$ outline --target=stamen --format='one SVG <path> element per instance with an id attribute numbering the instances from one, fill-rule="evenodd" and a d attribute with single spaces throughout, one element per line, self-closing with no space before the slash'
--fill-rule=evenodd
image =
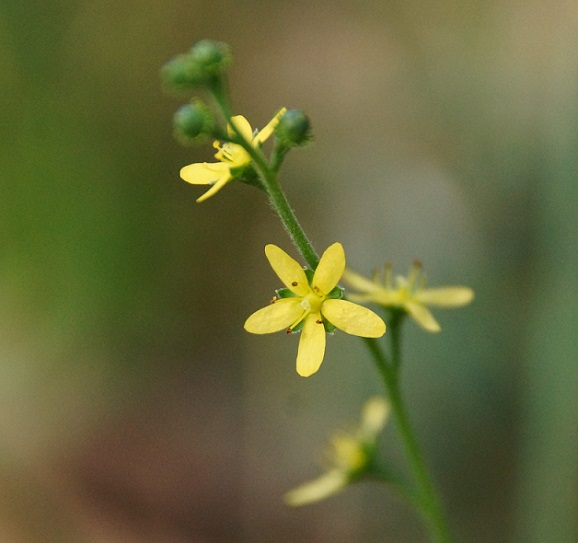
<path id="1" fill-rule="evenodd" d="M 392 273 L 392 268 L 393 266 L 391 261 L 389 261 L 385 263 L 384 268 L 384 278 L 383 282 L 385 286 L 388 290 L 393 288 Z"/>
<path id="2" fill-rule="evenodd" d="M 422 266 L 421 262 L 415 259 L 410 268 L 408 275 L 407 281 L 410 288 L 414 287 L 420 275 L 420 271 Z"/>
<path id="3" fill-rule="evenodd" d="M 416 287 L 416 290 L 421 290 L 425 289 L 427 281 L 427 276 L 425 273 L 421 273 L 423 274 L 420 274 L 419 280 Z"/>

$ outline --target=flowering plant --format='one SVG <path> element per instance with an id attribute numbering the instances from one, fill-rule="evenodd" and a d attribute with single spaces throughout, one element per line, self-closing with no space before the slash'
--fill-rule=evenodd
<path id="1" fill-rule="evenodd" d="M 266 257 L 283 285 L 269 305 L 251 314 L 245 322 L 245 329 L 252 334 L 266 334 L 283 330 L 300 335 L 296 366 L 299 376 L 308 377 L 318 372 L 325 355 L 327 335 L 338 329 L 362 339 L 376 367 L 387 398 L 377 397 L 366 402 L 359 427 L 352 433 L 339 433 L 332 438 L 326 472 L 317 479 L 289 491 L 284 498 L 292 506 L 303 505 L 324 499 L 344 489 L 351 483 L 369 478 L 380 480 L 403 494 L 422 516 L 434 542 L 446 543 L 452 540 L 442 509 L 411 426 L 400 386 L 400 334 L 404 316 L 409 314 L 425 331 L 438 332 L 440 327 L 427 306 L 454 307 L 466 305 L 473 299 L 473 291 L 467 287 L 425 288 L 425 278 L 418 264 L 412 265 L 408 276 L 392 279 L 390 265 L 369 279 L 346 268 L 345 252 L 341 243 L 335 242 L 319 257 L 288 202 L 279 180 L 279 173 L 285 157 L 291 149 L 307 144 L 312 138 L 308 117 L 302 111 L 280 108 L 262 130 L 254 130 L 244 116 L 232 114 L 226 78 L 232 59 L 229 47 L 222 43 L 205 40 L 197 44 L 187 53 L 176 57 L 164 66 L 162 73 L 165 85 L 182 90 L 205 90 L 212 101 L 213 110 L 198 98 L 179 109 L 174 119 L 175 134 L 184 143 L 199 143 L 213 137 L 217 162 L 189 164 L 181 169 L 181 178 L 194 185 L 209 185 L 209 189 L 196 202 L 203 202 L 234 181 L 241 181 L 255 186 L 264 192 L 305 262 L 305 267 L 279 247 L 271 244 L 265 247 Z M 392 475 L 394 470 L 379 458 L 379 435 L 390 413 L 395 422 L 412 476 L 412 481 L 400 480 Z M 382 306 L 383 318 L 360 304 L 369 303 Z M 356 291 L 346 296 L 340 281 L 347 283 Z M 264 143 L 273 142 L 271 154 L 264 153 Z"/>

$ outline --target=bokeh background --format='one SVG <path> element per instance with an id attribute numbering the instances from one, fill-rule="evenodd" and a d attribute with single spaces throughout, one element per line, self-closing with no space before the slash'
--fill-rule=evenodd
<path id="1" fill-rule="evenodd" d="M 1 0 L 0 15 L 0 541 L 8 543 L 426 542 L 421 523 L 399 498 L 381 486 L 363 483 L 322 504 L 291 511 L 280 501 L 284 490 L 319 474 L 318 459 L 328 433 L 357 417 L 363 400 L 380 390 L 377 374 L 357 340 L 340 333 L 331 338 L 322 371 L 305 381 L 294 372 L 297 339 L 283 334 L 259 337 L 243 333 L 243 320 L 270 298 L 277 282 L 264 257 L 263 245 L 273 242 L 296 254 L 260 192 L 236 183 L 201 205 L 194 204 L 201 191 L 179 180 L 178 171 L 184 164 L 210 159 L 212 148 L 182 149 L 172 138 L 171 117 L 184 100 L 163 93 L 157 72 L 165 61 L 206 37 L 229 42 L 236 57 L 230 80 L 235 111 L 262 127 L 280 105 L 304 109 L 313 120 L 315 143 L 290 155 L 283 174 L 287 194 L 319 251 L 337 239 L 344 244 L 350 266 L 364 273 L 390 259 L 401 274 L 415 257 L 423 261 L 431 285 L 466 284 L 476 289 L 475 304 L 438 315 L 443 333 L 430 336 L 409 322 L 404 332 L 405 354 L 403 385 L 416 427 L 459 542 L 578 542 L 578 282 L 578 227 L 578 4 L 569 0 L 331 2 L 71 0 L 43 2 Z M 384 454 L 394 462 L 402 462 L 393 425 L 384 434 Z"/>

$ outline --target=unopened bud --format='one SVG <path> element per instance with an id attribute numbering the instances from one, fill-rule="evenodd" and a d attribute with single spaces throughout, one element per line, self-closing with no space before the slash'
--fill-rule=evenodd
<path id="1" fill-rule="evenodd" d="M 283 114 L 275 131 L 277 138 L 281 144 L 287 147 L 301 146 L 306 144 L 312 139 L 310 122 L 308 117 L 303 111 L 295 109 L 289 109 Z"/>
<path id="2" fill-rule="evenodd" d="M 190 54 L 181 54 L 167 62 L 161 69 L 161 79 L 166 87 L 180 91 L 187 91 L 205 85 L 208 79 L 207 75 L 202 72 L 199 67 Z"/>
<path id="3" fill-rule="evenodd" d="M 204 142 L 212 135 L 214 126 L 214 120 L 210 110 L 201 100 L 196 100 L 191 103 L 185 105 L 178 109 L 173 118 L 174 135 L 183 145 L 190 145 Z"/>
<path id="4" fill-rule="evenodd" d="M 210 40 L 202 40 L 194 45 L 191 49 L 189 54 L 202 72 L 211 77 L 224 73 L 230 67 L 232 60 L 231 48 L 226 43 Z"/>

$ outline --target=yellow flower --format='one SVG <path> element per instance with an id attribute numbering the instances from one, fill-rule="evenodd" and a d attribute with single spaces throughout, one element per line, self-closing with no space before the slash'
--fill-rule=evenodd
<path id="1" fill-rule="evenodd" d="M 286 493 L 284 497 L 286 503 L 291 506 L 299 506 L 319 501 L 339 492 L 349 484 L 359 478 L 365 472 L 375 453 L 377 437 L 386 423 L 390 410 L 389 405 L 383 397 L 373 397 L 365 403 L 362 413 L 361 422 L 357 430 L 353 435 L 342 432 L 334 435 L 330 440 L 330 449 L 327 455 L 327 471 L 318 478 L 297 487 Z"/>
<path id="2" fill-rule="evenodd" d="M 355 294 L 348 294 L 349 299 L 359 302 L 372 302 L 383 306 L 403 309 L 408 314 L 423 328 L 430 332 L 439 332 L 441 328 L 427 307 L 432 306 L 449 308 L 466 305 L 474 299 L 474 293 L 472 289 L 462 286 L 456 286 L 437 288 L 425 288 L 425 276 L 421 271 L 421 264 L 416 262 L 411 266 L 407 277 L 397 276 L 392 281 L 391 270 L 391 265 L 387 264 L 382 275 L 375 271 L 372 281 L 350 270 L 345 270 L 343 278 L 349 285 L 361 293 Z"/>
<path id="3" fill-rule="evenodd" d="M 271 333 L 286 329 L 290 332 L 297 327 L 302 328 L 297 357 L 297 372 L 304 377 L 312 375 L 319 369 L 324 356 L 326 340 L 326 326 L 330 329 L 336 327 L 350 334 L 366 337 L 381 337 L 385 332 L 385 324 L 375 313 L 361 306 L 341 299 L 342 291 L 337 285 L 345 268 L 345 255 L 341 243 L 334 243 L 324 252 L 312 277 L 309 282 L 306 272 L 299 264 L 280 248 L 272 244 L 265 246 L 265 252 L 271 266 L 287 288 L 283 290 L 284 297 L 274 299 L 272 304 L 252 314 L 245 323 L 245 329 L 249 332 L 257 334 Z"/>
<path id="4" fill-rule="evenodd" d="M 188 183 L 202 185 L 212 185 L 210 189 L 197 199 L 197 202 L 201 202 L 212 196 L 224 187 L 228 182 L 241 176 L 246 167 L 250 164 L 251 158 L 248 152 L 240 145 L 235 143 L 214 141 L 213 145 L 217 150 L 215 157 L 220 161 L 215 163 L 196 163 L 183 167 L 180 171 L 181 178 Z M 250 125 L 246 118 L 240 115 L 232 117 L 227 128 L 230 139 L 234 139 L 238 137 L 237 133 L 232 125 L 236 128 L 246 142 L 250 142 L 254 148 L 259 148 L 272 134 L 280 119 L 287 109 L 283 107 L 264 128 L 254 134 Z"/>

